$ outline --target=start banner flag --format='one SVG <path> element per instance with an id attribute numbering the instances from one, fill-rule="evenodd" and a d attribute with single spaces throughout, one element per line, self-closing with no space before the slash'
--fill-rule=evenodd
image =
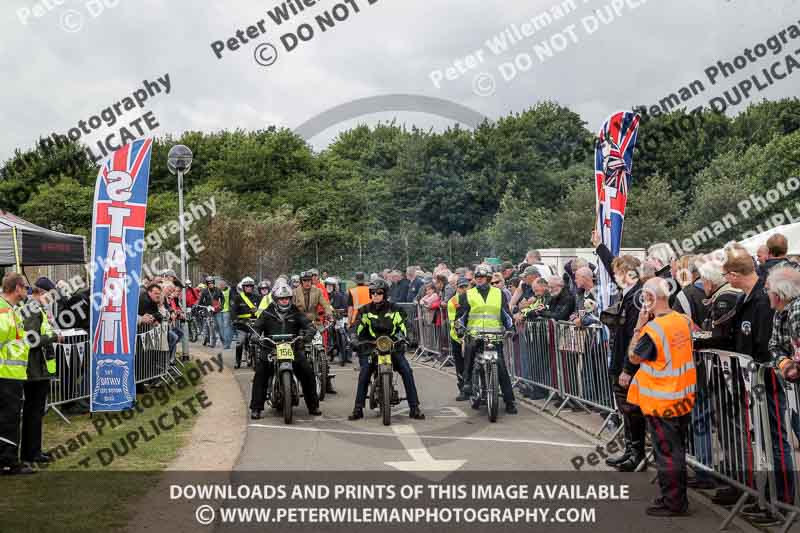
<path id="1" fill-rule="evenodd" d="M 91 359 L 90 363 L 91 411 L 118 411 L 131 407 L 135 398 L 135 356 L 139 294 L 148 189 L 152 138 L 132 142 L 113 153 L 101 163 L 96 186 L 93 210 L 91 279 L 92 299 L 90 322 Z"/>
<path id="2" fill-rule="evenodd" d="M 638 114 L 631 112 L 617 112 L 607 119 L 599 132 L 595 152 L 595 165 L 597 228 L 603 242 L 614 257 L 618 256 L 621 245 L 623 226 L 633 164 L 633 154 L 636 143 L 640 118 Z M 601 311 L 609 307 L 612 293 L 613 273 L 606 272 L 605 268 L 598 267 L 598 306 Z"/>

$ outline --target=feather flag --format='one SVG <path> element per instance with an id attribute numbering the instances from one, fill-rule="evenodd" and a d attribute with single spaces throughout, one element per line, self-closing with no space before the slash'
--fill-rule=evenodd
<path id="1" fill-rule="evenodd" d="M 595 166 L 597 229 L 603 242 L 615 257 L 619 255 L 621 245 L 625 212 L 630 187 L 633 162 L 633 154 L 637 138 L 640 116 L 632 112 L 617 112 L 607 119 L 599 132 L 595 152 Z M 613 283 L 613 273 L 606 272 L 605 268 L 598 267 L 598 302 L 600 310 L 607 308 L 611 302 Z"/>
<path id="2" fill-rule="evenodd" d="M 92 259 L 92 306 L 90 316 L 91 348 L 90 354 L 91 411 L 117 411 L 132 407 L 135 390 L 134 355 L 143 246 L 139 246 L 144 236 L 152 139 L 135 140 L 111 154 L 100 166 L 95 193 L 93 220 Z"/>

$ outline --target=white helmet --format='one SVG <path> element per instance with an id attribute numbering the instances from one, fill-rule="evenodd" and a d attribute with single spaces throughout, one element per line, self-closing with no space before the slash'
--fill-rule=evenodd
<path id="1" fill-rule="evenodd" d="M 241 280 L 240 285 L 243 286 L 248 285 L 255 286 L 255 281 L 252 277 L 246 276 Z"/>
<path id="2" fill-rule="evenodd" d="M 338 280 L 334 277 L 329 277 L 324 280 L 324 284 L 327 285 L 334 285 L 334 286 L 338 285 Z"/>
<path id="3" fill-rule="evenodd" d="M 284 313 L 289 310 L 292 304 L 291 299 L 293 295 L 293 290 L 289 286 L 284 283 L 277 283 L 272 291 L 272 298 L 275 305 L 280 312 Z M 289 298 L 290 300 L 286 305 L 282 305 L 277 300 L 282 298 Z"/>

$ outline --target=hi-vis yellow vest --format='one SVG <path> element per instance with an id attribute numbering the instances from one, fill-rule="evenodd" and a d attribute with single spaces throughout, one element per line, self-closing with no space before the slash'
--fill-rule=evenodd
<path id="1" fill-rule="evenodd" d="M 40 334 L 42 338 L 49 337 L 53 335 L 52 329 L 48 320 L 47 313 L 43 310 L 41 310 L 42 318 L 42 322 L 40 328 Z M 49 374 L 54 375 L 56 374 L 56 358 L 46 359 L 46 367 Z"/>
<path id="2" fill-rule="evenodd" d="M 627 397 L 628 402 L 639 405 L 645 415 L 663 418 L 671 418 L 689 414 L 694 404 L 696 389 L 696 373 L 693 355 L 691 332 L 691 320 L 677 312 L 673 311 L 649 322 L 642 330 L 642 335 L 647 334 L 656 346 L 657 356 L 656 361 L 642 361 L 639 369 L 631 382 Z"/>
<path id="3" fill-rule="evenodd" d="M 447 314 L 450 325 L 450 337 L 455 341 L 461 341 L 457 335 L 455 330 L 456 316 L 458 304 L 458 300 L 459 294 L 457 293 L 448 301 L 447 308 Z"/>
<path id="4" fill-rule="evenodd" d="M 490 333 L 503 333 L 502 316 L 502 293 L 499 288 L 491 287 L 488 293 L 485 301 L 476 288 L 468 289 L 467 296 L 468 302 L 470 307 L 467 328 L 474 331 Z"/>
<path id="5" fill-rule="evenodd" d="M 25 333 L 23 324 L 20 314 L 4 299 L 0 297 L 0 378 L 22 380 L 27 380 L 27 371 L 29 346 L 25 340 Z"/>
<path id="6" fill-rule="evenodd" d="M 248 307 L 252 310 L 256 309 L 256 307 L 251 301 L 248 297 L 246 293 L 242 292 L 238 294 L 242 300 L 246 303 Z M 238 318 L 252 318 L 254 313 L 250 312 L 251 313 L 246 313 L 238 315 Z"/>
<path id="7" fill-rule="evenodd" d="M 262 297 L 260 302 L 258 308 L 255 313 L 255 316 L 258 317 L 267 309 L 272 302 L 271 294 L 268 294 Z"/>

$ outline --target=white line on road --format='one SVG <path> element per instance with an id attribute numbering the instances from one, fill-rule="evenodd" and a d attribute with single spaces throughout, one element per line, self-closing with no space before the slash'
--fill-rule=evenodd
<path id="1" fill-rule="evenodd" d="M 471 437 L 459 436 L 425 435 L 418 435 L 420 439 L 439 440 L 454 440 L 484 442 L 494 442 L 512 444 L 535 444 L 569 448 L 595 448 L 595 445 L 527 439 L 510 439 L 495 437 Z M 398 436 L 393 433 L 330 429 L 325 428 L 302 427 L 282 425 L 254 424 L 249 424 L 249 427 L 268 429 L 278 429 L 300 431 L 355 435 L 389 437 L 396 438 Z"/>
<path id="2" fill-rule="evenodd" d="M 412 460 L 408 461 L 384 462 L 384 464 L 393 468 L 403 471 L 427 471 L 448 472 L 456 470 L 463 466 L 468 461 L 464 460 L 438 460 L 434 459 L 423 443 L 421 439 L 412 426 L 408 425 L 395 425 L 391 428 L 408 453 Z"/>

